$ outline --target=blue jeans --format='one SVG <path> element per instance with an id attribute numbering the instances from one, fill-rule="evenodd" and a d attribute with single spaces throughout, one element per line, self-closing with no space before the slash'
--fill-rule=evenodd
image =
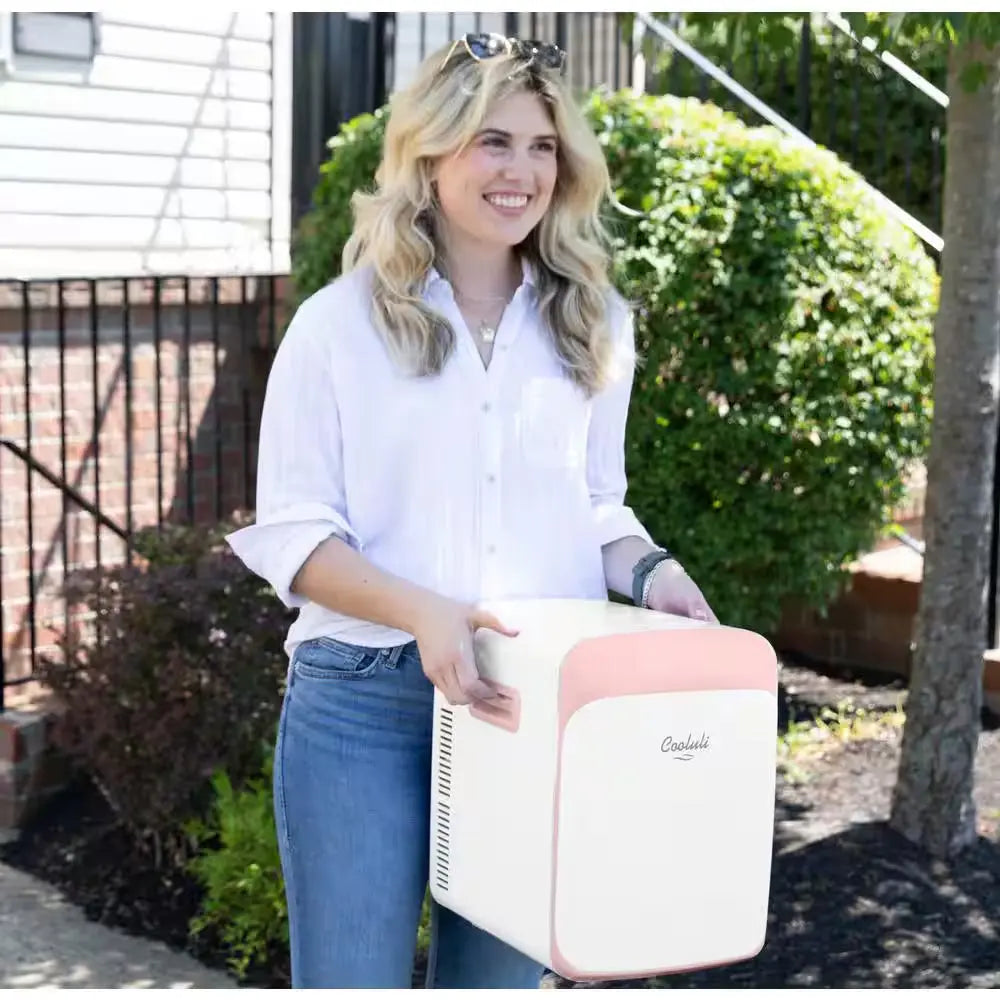
<path id="1" fill-rule="evenodd" d="M 293 656 L 277 739 L 274 773 L 275 812 L 289 914 L 292 979 L 294 988 L 410 988 L 412 981 L 418 923 L 428 877 L 433 687 L 423 674 L 416 643 L 376 650 L 326 638 L 300 643 Z M 539 988 L 543 967 L 446 909 L 434 906 L 427 986 L 441 988 Z"/>

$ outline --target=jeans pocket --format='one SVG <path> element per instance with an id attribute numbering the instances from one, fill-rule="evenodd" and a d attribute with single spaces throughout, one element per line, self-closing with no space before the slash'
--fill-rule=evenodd
<path id="1" fill-rule="evenodd" d="M 381 650 L 347 643 L 327 637 L 321 637 L 301 642 L 294 652 L 292 668 L 298 677 L 316 679 L 361 679 L 374 675 Z"/>

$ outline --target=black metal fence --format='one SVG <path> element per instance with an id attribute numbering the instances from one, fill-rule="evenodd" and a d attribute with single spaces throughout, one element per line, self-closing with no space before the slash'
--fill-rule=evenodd
<path id="1" fill-rule="evenodd" d="M 946 134 L 945 63 L 941 59 L 918 67 L 916 73 L 891 55 L 875 51 L 848 33 L 834 14 L 798 14 L 796 40 L 788 50 L 775 51 L 755 35 L 737 53 L 723 35 L 683 27 L 679 15 L 656 15 L 657 21 L 676 30 L 742 86 L 810 138 L 836 152 L 887 197 L 933 233 L 941 232 L 941 200 Z M 569 53 L 567 76 L 579 93 L 604 84 L 615 90 L 633 84 L 635 23 L 633 14 L 601 12 L 400 12 L 363 15 L 340 13 L 296 14 L 294 28 L 293 216 L 306 212 L 328 141 L 344 120 L 383 104 L 394 91 L 408 82 L 420 61 L 463 32 L 485 30 L 558 41 Z M 641 24 L 646 73 L 641 82 L 646 91 L 707 99 L 754 124 L 767 123 L 753 109 Z"/>
<path id="2" fill-rule="evenodd" d="M 77 567 L 107 565 L 129 557 L 129 538 L 140 525 L 216 521 L 252 504 L 257 424 L 270 357 L 288 305 L 284 276 L 184 277 L 0 282 L 0 709 L 5 688 L 29 681 L 38 659 L 66 626 L 70 611 L 58 596 L 66 573 Z M 407 81 L 423 58 L 464 30 L 487 30 L 555 40 L 567 49 L 569 82 L 581 93 L 596 86 L 628 87 L 635 69 L 631 20 L 616 13 L 337 13 L 294 15 L 293 211 L 297 218 L 307 208 L 329 137 L 352 115 L 375 108 Z M 944 129 L 942 109 L 920 92 L 902 89 L 876 57 L 846 36 L 814 38 L 816 18 L 805 16 L 796 60 L 767 64 L 755 46 L 740 60 L 713 53 L 732 76 L 812 137 L 838 151 L 887 194 L 932 228 L 939 218 Z M 748 108 L 669 46 L 646 40 L 646 89 L 710 99 L 753 121 Z"/>
<path id="3" fill-rule="evenodd" d="M 283 275 L 204 278 L 182 277 L 0 281 L 0 710 L 6 689 L 32 681 L 39 656 L 53 653 L 73 614 L 60 594 L 67 574 L 77 568 L 113 565 L 129 558 L 134 530 L 155 524 L 216 522 L 252 505 L 257 425 L 270 358 L 288 303 Z M 308 206 L 329 137 L 350 117 L 377 107 L 406 81 L 422 58 L 463 31 L 486 30 L 554 39 L 569 50 L 568 79 L 581 91 L 597 85 L 625 86 L 631 81 L 631 43 L 620 15 L 604 13 L 380 13 L 359 15 L 337 12 L 293 15 L 293 216 L 297 219 Z"/>
<path id="4" fill-rule="evenodd" d="M 129 541 L 136 528 L 167 523 L 210 523 L 252 506 L 257 427 L 267 371 L 285 311 L 285 279 L 274 275 L 230 278 L 157 278 L 0 282 L 0 488 L 2 492 L 0 544 L 0 709 L 5 688 L 31 681 L 37 660 L 69 626 L 70 610 L 59 594 L 67 573 L 78 568 L 113 565 L 129 557 Z"/>
<path id="5" fill-rule="evenodd" d="M 945 59 L 937 58 L 920 66 L 918 73 L 891 55 L 877 52 L 846 31 L 835 16 L 813 13 L 799 16 L 796 42 L 789 48 L 776 51 L 754 35 L 737 53 L 723 36 L 713 37 L 682 25 L 678 15 L 658 15 L 656 20 L 682 37 L 750 93 L 815 142 L 830 149 L 857 170 L 873 186 L 935 234 L 940 234 L 946 134 Z M 767 121 L 654 31 L 646 29 L 643 47 L 647 60 L 646 90 L 711 101 L 753 125 L 765 125 Z"/>
<path id="6" fill-rule="evenodd" d="M 293 23 L 293 219 L 299 219 L 308 209 L 329 138 L 350 118 L 381 106 L 393 92 L 406 85 L 422 60 L 463 32 L 488 31 L 556 41 L 568 51 L 567 78 L 579 92 L 604 84 L 616 90 L 632 82 L 632 36 L 626 16 L 617 13 L 403 12 L 364 15 L 336 13 L 295 13 Z"/>

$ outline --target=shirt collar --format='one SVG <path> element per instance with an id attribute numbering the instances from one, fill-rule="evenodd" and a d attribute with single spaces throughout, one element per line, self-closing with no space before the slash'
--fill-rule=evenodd
<path id="1" fill-rule="evenodd" d="M 443 285 L 448 286 L 449 282 L 440 273 L 437 268 L 432 266 L 425 276 L 421 288 L 421 294 L 425 295 L 433 288 Z M 520 256 L 522 271 L 522 285 L 527 288 L 536 288 L 536 273 L 535 266 L 524 256 Z"/>

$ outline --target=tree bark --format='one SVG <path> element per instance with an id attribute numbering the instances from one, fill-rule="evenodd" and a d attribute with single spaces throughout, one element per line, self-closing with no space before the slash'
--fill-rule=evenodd
<path id="1" fill-rule="evenodd" d="M 937 857 L 953 856 L 976 839 L 973 775 L 981 723 L 983 653 L 986 646 L 987 604 L 1000 367 L 1000 47 L 991 52 L 976 42 L 953 46 L 950 57 L 941 301 L 935 327 L 934 415 L 929 459 L 925 558 L 914 665 L 910 682 L 900 764 L 889 825 Z M 989 66 L 989 81 L 968 93 L 958 79 L 963 68 L 977 59 Z"/>

